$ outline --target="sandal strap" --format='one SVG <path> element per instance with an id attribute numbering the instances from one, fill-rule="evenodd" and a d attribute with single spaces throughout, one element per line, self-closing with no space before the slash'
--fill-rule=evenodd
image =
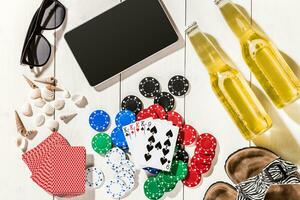
<path id="1" fill-rule="evenodd" d="M 300 179 L 297 172 L 297 166 L 288 161 L 278 158 L 272 162 L 263 169 L 261 173 L 242 182 L 236 186 L 237 191 L 238 193 L 237 200 L 264 200 L 267 192 L 270 186 L 276 184 L 300 184 Z"/>

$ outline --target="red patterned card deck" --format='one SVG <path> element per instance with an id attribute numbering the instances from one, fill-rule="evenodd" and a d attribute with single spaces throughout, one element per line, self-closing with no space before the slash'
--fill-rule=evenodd
<path id="1" fill-rule="evenodd" d="M 86 151 L 84 147 L 74 147 L 70 146 L 64 138 L 58 133 L 54 133 L 32 150 L 23 155 L 23 160 L 28 166 L 32 172 L 32 180 L 41 187 L 48 192 L 56 196 L 66 197 L 76 196 L 85 193 L 85 173 L 86 155 Z"/>

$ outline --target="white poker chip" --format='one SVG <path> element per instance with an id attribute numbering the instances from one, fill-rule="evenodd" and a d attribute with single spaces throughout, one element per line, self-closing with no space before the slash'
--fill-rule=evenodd
<path id="1" fill-rule="evenodd" d="M 136 171 L 135 166 L 133 162 L 129 160 L 126 160 L 122 161 L 118 167 L 114 168 L 114 171 L 117 173 L 123 172 L 124 171 L 130 173 L 132 175 L 134 175 L 135 171 Z"/>
<path id="2" fill-rule="evenodd" d="M 117 179 L 109 181 L 106 185 L 106 193 L 111 197 L 115 199 L 121 198 L 125 195 L 127 190 L 126 185 L 123 180 L 119 179 Z"/>
<path id="3" fill-rule="evenodd" d="M 117 168 L 121 166 L 122 162 L 126 160 L 126 156 L 124 152 L 124 151 L 117 147 L 115 147 L 113 148 L 106 153 L 105 158 L 106 163 L 111 167 L 111 169 L 115 170 Z"/>
<path id="4" fill-rule="evenodd" d="M 98 168 L 94 167 L 89 167 L 91 168 L 86 169 L 86 187 L 93 188 L 100 188 L 102 185 L 104 181 L 104 175 L 102 171 Z"/>
<path id="5" fill-rule="evenodd" d="M 134 175 L 131 174 L 126 172 L 127 171 L 123 171 L 119 173 L 118 173 L 116 177 L 117 179 L 121 179 L 123 182 L 124 180 L 124 182 L 126 186 L 126 192 L 130 192 L 134 187 L 135 183 Z"/>

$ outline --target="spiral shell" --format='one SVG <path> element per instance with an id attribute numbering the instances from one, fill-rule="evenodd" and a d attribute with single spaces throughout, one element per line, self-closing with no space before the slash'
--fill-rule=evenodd
<path id="1" fill-rule="evenodd" d="M 75 95 L 73 96 L 72 97 L 72 101 L 74 102 L 76 106 L 80 108 L 84 108 L 88 103 L 87 98 L 85 96 Z"/>
<path id="2" fill-rule="evenodd" d="M 60 116 L 60 120 L 61 120 L 66 124 L 70 122 L 77 114 L 78 113 L 71 113 L 73 114 L 66 115 L 62 115 Z"/>
<path id="3" fill-rule="evenodd" d="M 55 91 L 53 90 L 51 90 L 46 87 L 44 88 L 43 89 L 41 93 L 43 99 L 47 101 L 53 101 L 55 97 Z"/>

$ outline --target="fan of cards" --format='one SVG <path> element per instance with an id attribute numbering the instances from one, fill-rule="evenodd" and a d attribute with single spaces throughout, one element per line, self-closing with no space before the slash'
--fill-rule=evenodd
<path id="1" fill-rule="evenodd" d="M 129 152 L 131 153 L 133 161 L 138 169 L 149 167 L 166 171 L 170 171 L 171 166 L 177 139 L 179 131 L 179 127 L 173 125 L 172 122 L 165 120 L 148 118 L 143 120 L 138 121 L 123 127 L 123 131 L 129 148 Z"/>

